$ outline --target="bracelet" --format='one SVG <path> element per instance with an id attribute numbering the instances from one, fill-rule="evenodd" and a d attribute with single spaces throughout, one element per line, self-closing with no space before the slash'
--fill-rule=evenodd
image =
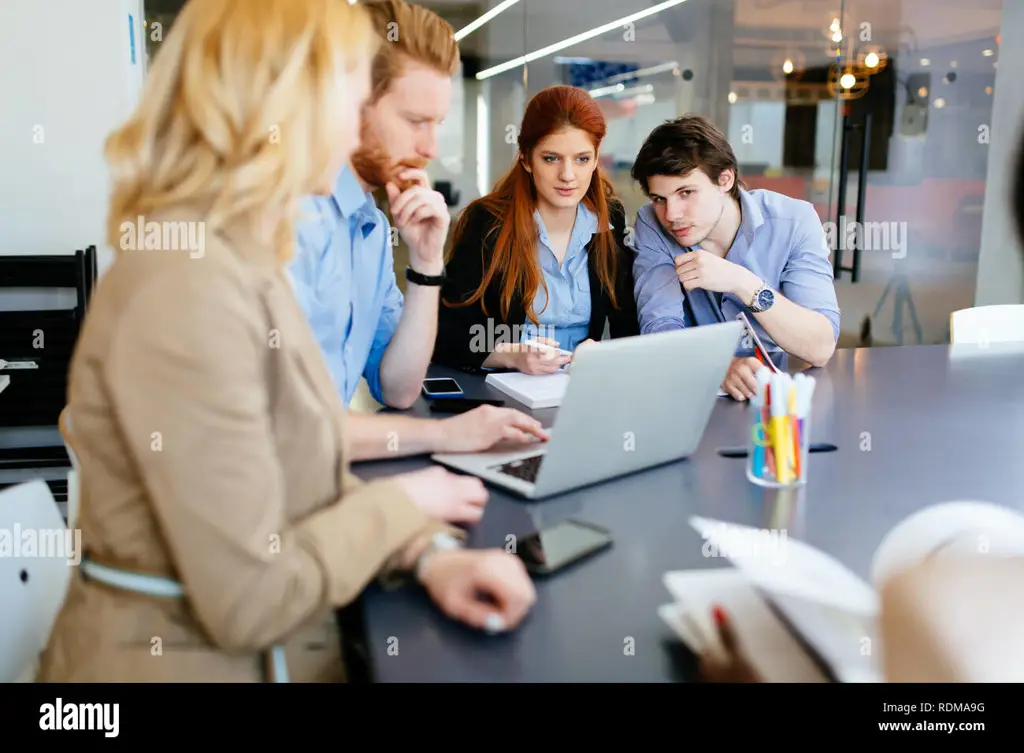
<path id="1" fill-rule="evenodd" d="M 410 266 L 406 268 L 405 276 L 408 281 L 421 286 L 441 286 L 446 279 L 446 275 L 444 269 L 440 275 L 432 276 L 425 275 L 414 270 Z"/>
<path id="2" fill-rule="evenodd" d="M 422 569 L 427 560 L 433 555 L 440 551 L 448 549 L 459 548 L 463 545 L 459 540 L 447 533 L 440 532 L 434 535 L 424 550 L 417 559 L 413 568 L 413 574 L 416 581 L 419 582 Z"/>

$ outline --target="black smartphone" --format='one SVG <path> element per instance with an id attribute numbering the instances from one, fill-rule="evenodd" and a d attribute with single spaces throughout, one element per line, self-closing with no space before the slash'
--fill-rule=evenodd
<path id="1" fill-rule="evenodd" d="M 579 520 L 567 519 L 546 527 L 534 533 L 517 537 L 515 552 L 523 562 L 529 572 L 540 575 L 548 575 L 597 552 L 611 545 L 612 539 L 610 531 Z"/>
<path id="2" fill-rule="evenodd" d="M 422 384 L 422 389 L 423 393 L 426 398 L 440 398 L 461 397 L 463 394 L 463 390 L 455 379 L 449 378 L 426 378 Z"/>
<path id="3" fill-rule="evenodd" d="M 504 400 L 490 399 L 461 398 L 445 398 L 441 399 L 432 400 L 430 406 L 430 411 L 434 413 L 450 413 L 454 414 L 465 413 L 483 405 L 492 405 L 498 407 L 505 406 Z"/>

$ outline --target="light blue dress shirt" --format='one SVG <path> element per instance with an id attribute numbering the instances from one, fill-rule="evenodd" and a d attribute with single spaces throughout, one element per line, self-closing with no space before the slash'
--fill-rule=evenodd
<path id="1" fill-rule="evenodd" d="M 550 298 L 546 297 L 543 286 L 539 285 L 534 300 L 534 311 L 540 323 L 539 327 L 527 319 L 523 331 L 523 340 L 539 337 L 555 339 L 562 349 L 571 351 L 588 336 L 591 316 L 591 293 L 587 245 L 599 229 L 597 215 L 580 203 L 564 259 L 560 267 L 551 245 L 550 239 L 539 211 L 535 211 L 534 217 L 538 230 L 538 255 Z"/>
<path id="2" fill-rule="evenodd" d="M 771 191 L 759 189 L 748 191 L 740 189 L 742 217 L 739 231 L 725 258 L 751 271 L 792 302 L 822 314 L 830 321 L 837 340 L 840 332 L 840 315 L 826 235 L 821 222 L 812 204 Z M 748 310 L 747 303 L 730 294 L 721 295 L 700 289 L 684 293 L 675 271 L 674 257 L 694 249 L 683 247 L 661 226 L 651 202 L 638 211 L 635 227 L 636 258 L 634 264 L 635 288 L 641 334 L 728 321 L 744 311 L 774 361 L 784 360 L 785 355 Z M 754 355 L 753 345 L 748 338 L 742 338 L 736 356 Z"/>
<path id="3" fill-rule="evenodd" d="M 366 378 L 370 393 L 379 403 L 384 403 L 380 378 L 381 361 L 398 325 L 404 307 L 404 299 L 395 279 L 390 227 L 387 217 L 375 205 L 372 194 L 364 192 L 351 170 L 346 167 L 339 175 L 332 195 L 309 197 L 302 205 L 303 220 L 298 223 L 295 255 L 289 267 L 297 298 L 315 334 L 343 402 L 348 407 L 362 376 Z"/>

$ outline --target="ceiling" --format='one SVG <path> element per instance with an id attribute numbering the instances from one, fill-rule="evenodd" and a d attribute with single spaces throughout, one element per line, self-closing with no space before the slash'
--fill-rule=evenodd
<path id="1" fill-rule="evenodd" d="M 732 24 L 723 28 L 721 43 L 732 46 L 734 64 L 738 69 L 774 68 L 786 56 L 806 66 L 825 65 L 835 57 L 835 46 L 830 42 L 828 26 L 832 18 L 842 15 L 845 36 L 843 55 L 854 56 L 863 34 L 889 51 L 916 61 L 918 51 L 953 45 L 951 57 L 963 57 L 968 69 L 990 72 L 998 56 L 981 58 L 981 50 L 993 47 L 992 37 L 999 32 L 1003 3 L 1022 0 L 690 0 L 636 23 L 636 43 L 623 42 L 621 34 L 608 33 L 566 49 L 557 54 L 652 65 L 677 58 L 687 41 L 720 28 L 712 20 L 732 8 Z M 479 55 L 487 66 L 508 60 L 657 4 L 658 0 L 523 0 L 460 42 L 465 55 Z M 479 17 L 499 0 L 420 0 L 420 4 L 435 10 L 458 29 Z M 176 14 L 184 0 L 144 0 L 147 15 Z M 961 53 L 965 43 L 975 43 L 979 50 Z"/>
<path id="2" fill-rule="evenodd" d="M 615 35 L 609 33 L 560 53 L 583 56 L 602 55 L 608 59 L 622 59 L 614 51 L 651 61 L 671 59 L 687 35 L 711 33 L 711 16 L 733 8 L 733 27 L 722 41 L 735 49 L 738 65 L 771 64 L 780 48 L 802 48 L 804 56 L 825 59 L 834 58 L 828 27 L 833 17 L 840 17 L 849 41 L 857 42 L 862 35 L 891 49 L 909 51 L 973 40 L 989 40 L 999 32 L 1003 3 L 1018 0 L 826 0 L 690 0 L 636 23 L 638 41 L 642 41 L 643 53 L 638 53 L 636 45 L 618 50 Z M 463 49 L 470 54 L 484 53 L 491 60 L 515 57 L 652 6 L 660 0 L 523 0 L 462 41 Z M 422 5 L 435 9 L 459 29 L 496 4 L 498 0 L 421 0 Z"/>

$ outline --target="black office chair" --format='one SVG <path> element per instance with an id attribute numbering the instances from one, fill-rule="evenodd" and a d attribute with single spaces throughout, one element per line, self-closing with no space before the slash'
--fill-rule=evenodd
<path id="1" fill-rule="evenodd" d="M 442 194 L 445 199 L 447 206 L 451 207 L 458 205 L 460 199 L 461 193 L 453 188 L 453 184 L 449 181 L 436 181 L 434 185 L 434 190 Z"/>
<path id="2" fill-rule="evenodd" d="M 0 448 L 0 470 L 37 471 L 46 481 L 58 502 L 67 502 L 67 480 L 65 471 L 71 469 L 71 462 L 59 433 L 60 414 L 66 403 L 68 369 L 98 274 L 96 246 L 89 246 L 66 255 L 0 256 L 0 297 L 5 290 L 29 290 L 74 289 L 76 293 L 75 307 L 68 309 L 44 309 L 0 312 L 0 357 L 8 361 L 28 360 L 35 363 L 37 368 L 10 370 L 11 382 L 0 397 L 0 429 L 54 429 L 52 443 L 46 445 L 46 438 L 32 440 L 33 446 L 8 446 Z M 15 480 L 0 473 L 0 489 L 10 486 Z"/>

